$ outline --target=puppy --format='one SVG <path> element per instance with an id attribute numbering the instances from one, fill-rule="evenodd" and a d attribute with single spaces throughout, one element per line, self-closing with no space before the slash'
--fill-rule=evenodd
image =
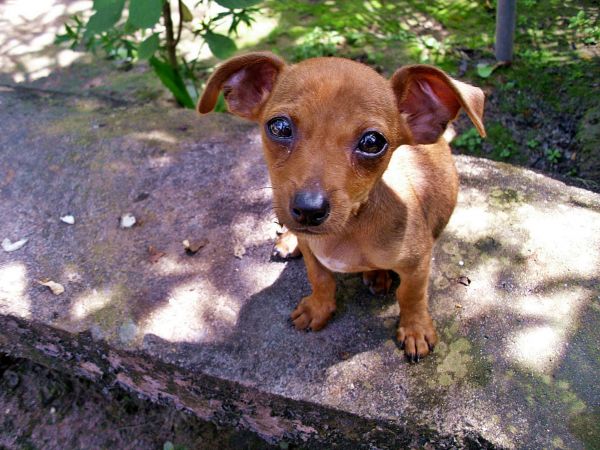
<path id="1" fill-rule="evenodd" d="M 222 90 L 230 113 L 260 123 L 265 157 L 273 187 L 274 210 L 279 220 L 288 230 L 275 246 L 282 257 L 302 252 L 312 290 L 311 295 L 303 298 L 291 315 L 295 328 L 318 330 L 325 326 L 336 309 L 334 272 L 362 272 L 364 282 L 375 292 L 386 292 L 391 285 L 390 270 L 399 274 L 401 281 L 396 293 L 400 314 L 397 338 L 408 359 L 416 362 L 432 350 L 438 338 L 428 309 L 428 285 L 433 245 L 446 225 L 456 204 L 459 181 L 449 147 L 442 135 L 462 106 L 483 138 L 485 132 L 482 122 L 484 95 L 480 89 L 453 79 L 435 67 L 420 65 L 400 67 L 388 81 L 370 68 L 354 61 L 337 58 L 315 58 L 291 66 L 269 52 L 256 52 L 233 58 L 223 63 L 211 76 L 197 107 L 200 113 L 211 112 Z"/>

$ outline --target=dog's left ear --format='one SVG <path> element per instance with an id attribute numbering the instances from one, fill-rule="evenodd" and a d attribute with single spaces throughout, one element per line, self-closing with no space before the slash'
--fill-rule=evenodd
<path id="1" fill-rule="evenodd" d="M 449 122 L 455 119 L 461 107 L 464 109 L 482 137 L 486 135 L 482 121 L 484 105 L 484 95 L 481 89 L 453 79 L 440 69 L 426 65 L 413 65 L 400 68 L 395 72 L 390 80 L 397 99 L 399 111 L 406 114 L 407 123 L 413 137 L 413 144 L 428 144 L 435 143 L 444 132 Z"/>
<path id="2" fill-rule="evenodd" d="M 239 116 L 252 120 L 257 119 L 261 109 L 271 92 L 278 76 L 285 66 L 285 62 L 271 52 L 253 52 L 229 59 L 219 66 L 209 79 L 205 89 L 197 105 L 197 111 L 203 114 L 212 111 L 217 101 L 220 91 L 223 90 L 226 103 L 230 112 Z"/>

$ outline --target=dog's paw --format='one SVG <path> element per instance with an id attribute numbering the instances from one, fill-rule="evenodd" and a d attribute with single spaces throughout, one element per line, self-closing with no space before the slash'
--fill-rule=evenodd
<path id="1" fill-rule="evenodd" d="M 388 293 L 390 288 L 392 284 L 392 278 L 388 270 L 376 270 L 372 271 L 367 271 L 362 273 L 362 278 L 363 282 L 369 289 L 372 294 L 377 295 L 384 294 Z"/>
<path id="2" fill-rule="evenodd" d="M 326 325 L 336 309 L 335 300 L 323 300 L 311 295 L 302 299 L 296 308 L 291 314 L 291 318 L 296 329 L 302 330 L 309 329 L 313 331 L 317 331 L 321 329 Z"/>
<path id="3" fill-rule="evenodd" d="M 300 250 L 298 246 L 298 241 L 296 235 L 289 231 L 285 231 L 285 232 L 278 236 L 274 245 L 272 255 L 273 257 L 281 259 L 288 259 L 295 258 L 301 256 Z"/>
<path id="4" fill-rule="evenodd" d="M 397 338 L 401 348 L 403 348 L 406 356 L 409 362 L 419 362 L 420 358 L 425 356 L 432 352 L 437 341 L 437 336 L 431 319 L 427 313 L 427 317 L 419 317 L 420 320 L 412 320 L 406 323 L 401 318 L 399 327 L 397 333 Z"/>

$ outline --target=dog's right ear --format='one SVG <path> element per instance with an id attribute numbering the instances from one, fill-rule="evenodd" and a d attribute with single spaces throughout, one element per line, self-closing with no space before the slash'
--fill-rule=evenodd
<path id="1" fill-rule="evenodd" d="M 219 66 L 209 79 L 197 106 L 197 111 L 203 114 L 212 111 L 217 101 L 220 92 L 222 89 L 229 111 L 234 114 L 252 120 L 257 120 L 261 109 L 271 92 L 279 74 L 285 66 L 285 62 L 275 55 L 269 52 L 254 52 L 229 59 Z"/>

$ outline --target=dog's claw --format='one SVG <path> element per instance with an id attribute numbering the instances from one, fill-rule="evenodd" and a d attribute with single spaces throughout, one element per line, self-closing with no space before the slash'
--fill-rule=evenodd
<path id="1" fill-rule="evenodd" d="M 435 331 L 431 322 L 427 323 L 420 322 L 409 324 L 403 323 L 401 316 L 401 321 L 397 336 L 400 348 L 404 350 L 408 360 L 412 363 L 418 363 L 424 357 L 433 351 L 437 339 Z"/>

